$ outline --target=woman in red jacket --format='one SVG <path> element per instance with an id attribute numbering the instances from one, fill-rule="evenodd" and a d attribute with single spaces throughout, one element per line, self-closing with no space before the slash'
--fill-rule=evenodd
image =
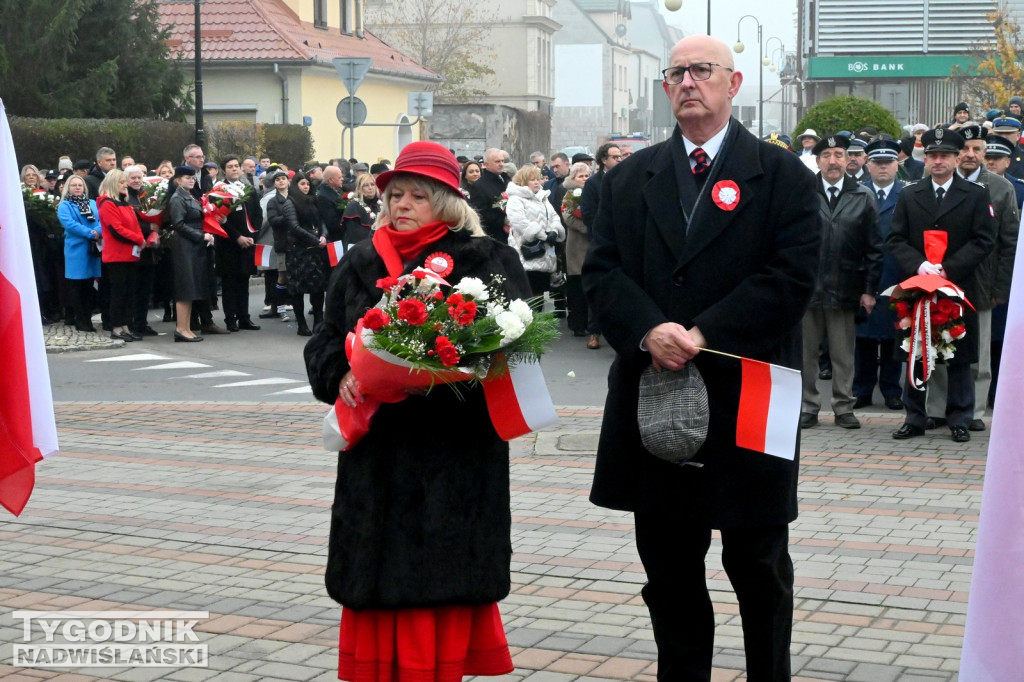
<path id="1" fill-rule="evenodd" d="M 106 267 L 110 288 L 109 316 L 112 329 L 110 338 L 128 341 L 140 341 L 142 337 L 131 332 L 128 326 L 132 319 L 132 304 L 138 261 L 145 240 L 132 207 L 127 201 L 127 178 L 122 171 L 115 169 L 107 173 L 100 185 L 97 205 L 103 236 L 102 261 Z"/>

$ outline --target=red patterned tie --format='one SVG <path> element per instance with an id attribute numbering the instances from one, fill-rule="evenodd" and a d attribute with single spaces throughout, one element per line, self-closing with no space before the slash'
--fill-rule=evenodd
<path id="1" fill-rule="evenodd" d="M 699 175 L 705 172 L 710 167 L 709 158 L 706 152 L 702 148 L 698 147 L 692 151 L 690 155 L 693 159 L 695 163 L 691 171 L 696 175 Z"/>

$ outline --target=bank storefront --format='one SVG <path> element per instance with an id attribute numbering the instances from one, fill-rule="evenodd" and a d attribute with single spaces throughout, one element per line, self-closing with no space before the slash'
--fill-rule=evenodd
<path id="1" fill-rule="evenodd" d="M 807 81 L 811 104 L 833 96 L 849 94 L 877 101 L 891 111 L 901 124 L 922 122 L 930 126 L 952 118 L 952 109 L 960 99 L 957 83 L 949 78 L 955 66 L 965 73 L 971 72 L 965 56 L 960 55 L 852 55 L 848 56 L 815 56 L 807 59 Z M 971 112 L 975 116 L 982 112 Z"/>

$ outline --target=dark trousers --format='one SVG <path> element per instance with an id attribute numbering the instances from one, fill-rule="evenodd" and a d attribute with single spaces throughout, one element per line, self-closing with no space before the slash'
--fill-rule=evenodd
<path id="1" fill-rule="evenodd" d="M 579 334 L 587 333 L 594 334 L 600 334 L 600 329 L 595 316 L 590 309 L 583 291 L 581 275 L 569 275 L 565 287 L 567 309 L 567 325 L 572 332 Z"/>
<path id="2" fill-rule="evenodd" d="M 70 279 L 66 280 L 69 287 L 71 302 L 73 308 L 75 324 L 79 329 L 90 326 L 94 303 L 95 294 L 94 285 L 95 279 Z"/>
<path id="3" fill-rule="evenodd" d="M 268 305 L 272 306 L 276 305 L 276 286 L 278 278 L 278 271 L 274 269 L 263 271 L 265 291 L 264 306 Z"/>
<path id="4" fill-rule="evenodd" d="M 883 398 L 900 398 L 901 392 L 900 379 L 902 364 L 894 355 L 894 339 L 881 340 L 857 337 L 855 347 L 855 369 L 853 391 L 854 397 L 871 399 L 877 382 Z"/>
<path id="5" fill-rule="evenodd" d="M 649 579 L 641 594 L 649 609 L 658 651 L 658 681 L 663 682 L 708 682 L 711 678 L 715 621 L 713 609 L 705 578 L 705 557 L 711 541 L 711 528 L 697 527 L 681 512 L 675 515 L 635 513 L 637 549 Z M 722 530 L 723 564 L 737 596 L 742 622 L 748 681 L 753 682 L 778 682 L 791 680 L 790 653 L 793 611 L 793 566 L 788 551 L 788 525 Z"/>
<path id="6" fill-rule="evenodd" d="M 157 269 L 157 264 L 153 262 L 152 257 L 148 250 L 144 250 L 142 257 L 138 263 L 135 290 L 133 296 L 133 321 L 130 325 L 132 332 L 138 332 L 148 326 L 148 315 L 151 297 Z"/>
<path id="7" fill-rule="evenodd" d="M 201 299 L 193 301 L 191 314 L 193 326 L 199 325 L 201 326 L 214 324 L 209 299 Z"/>
<path id="8" fill-rule="evenodd" d="M 947 390 L 945 416 L 949 427 L 958 426 L 966 428 L 974 415 L 975 393 L 971 365 L 966 363 L 946 365 L 947 379 Z M 903 402 L 906 409 L 906 423 L 924 429 L 927 420 L 926 399 L 926 390 L 917 390 L 905 382 L 903 393 Z M 920 366 L 916 375 L 921 377 Z"/>
<path id="9" fill-rule="evenodd" d="M 129 325 L 132 320 L 132 307 L 133 297 L 136 286 L 137 262 L 110 262 L 106 264 L 109 281 L 109 318 L 111 327 L 119 327 Z"/>
<path id="10" fill-rule="evenodd" d="M 222 287 L 223 310 L 225 315 L 225 321 L 229 323 L 250 320 L 249 305 L 249 276 L 245 274 L 233 274 L 231 275 L 223 275 L 221 279 Z"/>

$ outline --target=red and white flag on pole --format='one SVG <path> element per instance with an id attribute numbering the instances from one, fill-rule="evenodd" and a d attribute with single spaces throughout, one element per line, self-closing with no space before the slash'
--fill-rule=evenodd
<path id="1" fill-rule="evenodd" d="M 1024 440 L 1024 423 L 1020 418 L 1020 407 L 1024 402 L 1024 361 L 1014 349 L 1024 346 L 1024 277 L 1018 276 L 1012 283 L 1003 347 L 1007 350 L 1002 356 L 984 479 L 980 516 L 959 676 L 965 682 L 1000 682 L 1020 679 L 1024 670 L 1024 526 L 1024 462 L 1021 458 L 1021 444 Z M 1016 273 L 1024 273 L 1024 258 L 1018 241 Z"/>
<path id="2" fill-rule="evenodd" d="M 5 363 L 3 388 L 0 392 L 0 505 L 17 516 L 27 504 L 35 483 L 35 463 L 58 450 L 58 445 L 47 362 L 23 201 L 20 189 L 19 171 L 5 108 L 0 99 L 0 355 Z"/>
<path id="3" fill-rule="evenodd" d="M 273 246 L 258 244 L 254 246 L 254 261 L 256 266 L 268 269 L 271 269 L 271 263 L 273 256 Z"/>
<path id="4" fill-rule="evenodd" d="M 742 380 L 737 419 L 736 444 L 740 447 L 791 460 L 795 458 L 801 403 L 801 374 L 797 370 L 741 357 Z"/>
<path id="5" fill-rule="evenodd" d="M 342 240 L 329 242 L 326 246 L 331 266 L 334 267 L 339 263 L 344 253 L 344 248 Z"/>

